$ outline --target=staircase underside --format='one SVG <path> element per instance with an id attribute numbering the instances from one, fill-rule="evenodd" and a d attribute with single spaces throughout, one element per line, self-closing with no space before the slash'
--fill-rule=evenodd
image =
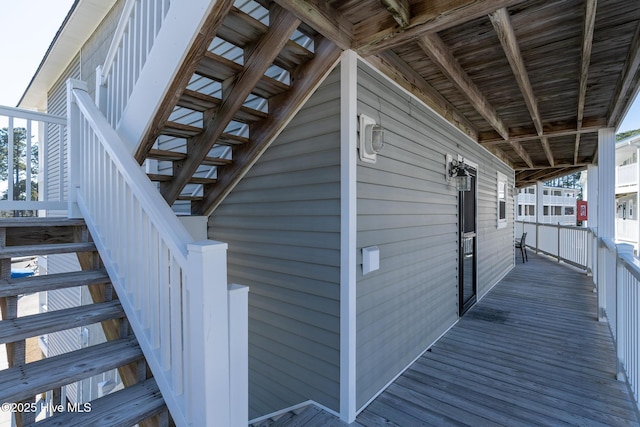
<path id="1" fill-rule="evenodd" d="M 153 121 L 153 125 L 145 136 L 135 155 L 139 163 L 151 159 L 149 178 L 159 183 L 161 193 L 171 206 L 177 201 L 189 203 L 191 213 L 201 215 L 210 213 L 265 150 L 339 58 L 340 49 L 305 26 L 292 14 L 272 2 L 244 2 L 239 9 L 232 0 L 217 2 L 169 89 Z"/>

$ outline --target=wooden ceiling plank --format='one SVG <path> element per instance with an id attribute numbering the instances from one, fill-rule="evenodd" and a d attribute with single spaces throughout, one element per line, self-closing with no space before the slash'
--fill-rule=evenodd
<path id="1" fill-rule="evenodd" d="M 478 112 L 505 140 L 509 139 L 508 129 L 498 114 L 464 70 L 438 35 L 434 34 L 428 34 L 418 40 L 418 44 L 454 85 L 459 89 L 461 93 L 467 97 L 472 105 Z"/>
<path id="2" fill-rule="evenodd" d="M 421 9 L 411 17 L 409 24 L 406 28 L 387 28 L 375 34 L 353 42 L 353 46 L 362 56 L 367 56 L 400 46 L 408 42 L 414 41 L 428 33 L 433 33 L 450 28 L 489 14 L 498 9 L 513 6 L 523 2 L 523 0 L 492 0 L 488 1 L 466 0 L 436 0 L 425 2 Z"/>
<path id="3" fill-rule="evenodd" d="M 572 163 L 556 163 L 554 167 L 551 167 L 547 165 L 535 165 L 532 167 L 522 167 L 518 166 L 514 167 L 515 172 L 524 171 L 533 171 L 547 169 L 558 169 L 563 168 L 574 167 L 578 166 L 583 167 L 590 165 L 592 163 L 586 163 L 581 163 L 576 164 Z"/>
<path id="4" fill-rule="evenodd" d="M 629 52 L 624 71 L 623 76 L 620 80 L 613 99 L 613 104 L 610 108 L 611 113 L 608 120 L 607 127 L 617 127 L 633 102 L 640 86 L 637 84 L 640 79 L 640 23 L 638 23 Z"/>
<path id="5" fill-rule="evenodd" d="M 336 10 L 330 6 L 328 2 L 320 0 L 274 0 L 277 4 L 286 9 L 313 28 L 316 31 L 330 40 L 339 47 L 344 50 L 350 49 L 352 44 L 353 32 L 353 25 Z"/>
<path id="6" fill-rule="evenodd" d="M 392 16 L 401 28 L 407 27 L 409 25 L 410 17 L 410 5 L 409 0 L 380 0 L 383 5 Z"/>
<path id="7" fill-rule="evenodd" d="M 281 131 L 286 127 L 290 120 L 301 107 L 339 60 L 341 50 L 327 39 L 320 39 L 316 44 L 316 54 L 313 60 L 300 66 L 294 73 L 294 84 L 289 91 L 270 99 L 270 114 L 268 119 L 255 125 L 251 129 L 251 144 L 247 144 L 234 152 L 234 161 L 232 165 L 225 167 L 225 173 L 218 176 L 218 185 L 206 189 L 204 199 L 200 202 L 192 203 L 192 213 L 199 215 L 209 215 L 224 199 L 233 189 Z"/>
<path id="8" fill-rule="evenodd" d="M 471 104 L 478 112 L 503 138 L 503 139 L 511 144 L 515 152 L 529 165 L 533 165 L 531 158 L 521 145 L 520 143 L 510 141 L 508 129 L 506 125 L 495 110 L 476 85 L 466 73 L 458 62 L 438 35 L 434 33 L 425 35 L 418 40 L 418 44 L 439 68 L 443 73 L 460 91 L 464 95 L 468 98 Z"/>
<path id="9" fill-rule="evenodd" d="M 161 193 L 171 206 L 191 177 L 223 132 L 226 126 L 233 118 L 255 86 L 289 40 L 301 21 L 290 13 L 276 5 L 271 8 L 270 24 L 267 32 L 255 45 L 246 59 L 243 71 L 230 82 L 229 91 L 229 96 L 224 99 L 212 120 L 208 121 L 202 134 L 188 140 L 187 145 L 188 158 L 184 162 L 174 163 L 174 178 L 172 182 L 161 185 Z"/>
<path id="10" fill-rule="evenodd" d="M 539 137 L 549 164 L 554 166 L 554 158 L 547 138 L 543 136 L 544 130 L 536 99 L 520 49 L 508 12 L 506 8 L 502 8 L 489 15 L 491 21 L 499 39 L 524 99 L 526 105 Z"/>
<path id="11" fill-rule="evenodd" d="M 597 5 L 597 0 L 586 0 L 585 5 L 585 15 L 583 29 L 583 35 L 581 55 L 581 65 L 579 81 L 578 103 L 577 112 L 577 132 L 581 130 L 583 122 L 589 69 L 589 65 L 591 60 L 591 54 L 593 42 L 593 37 L 595 26 L 595 21 Z M 574 163 L 578 163 L 578 156 L 580 141 L 580 133 L 577 133 L 574 145 Z"/>
<path id="12" fill-rule="evenodd" d="M 478 133 L 473 124 L 434 88 L 423 77 L 392 51 L 387 51 L 374 56 L 367 57 L 367 61 L 421 100 L 439 114 L 457 127 L 463 132 L 474 140 L 478 141 Z"/>
<path id="13" fill-rule="evenodd" d="M 142 164 L 156 140 L 161 134 L 165 124 L 168 120 L 179 100 L 181 95 L 186 88 L 200 60 L 204 55 L 222 24 L 224 16 L 229 12 L 233 5 L 233 0 L 220 0 L 216 4 L 204 23 L 201 30 L 197 35 L 191 47 L 178 71 L 174 80 L 169 86 L 162 102 L 157 111 L 150 127 L 144 135 L 134 155 L 137 161 Z"/>

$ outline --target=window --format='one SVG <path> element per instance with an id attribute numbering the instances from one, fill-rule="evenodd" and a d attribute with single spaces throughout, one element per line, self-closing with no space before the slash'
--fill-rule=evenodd
<path id="1" fill-rule="evenodd" d="M 518 215 L 521 216 L 522 216 L 522 205 L 518 205 Z"/>
<path id="2" fill-rule="evenodd" d="M 573 216 L 574 214 L 574 207 L 565 207 L 565 215 Z"/>
<path id="3" fill-rule="evenodd" d="M 554 211 L 553 215 L 559 216 L 562 215 L 562 207 L 560 206 L 554 206 L 553 213 Z"/>
<path id="4" fill-rule="evenodd" d="M 507 176 L 497 171 L 497 211 L 498 215 L 497 222 L 497 228 L 505 228 L 507 225 Z"/>
<path id="5" fill-rule="evenodd" d="M 543 215 L 545 216 L 549 216 L 549 206 L 544 206 L 543 209 Z"/>

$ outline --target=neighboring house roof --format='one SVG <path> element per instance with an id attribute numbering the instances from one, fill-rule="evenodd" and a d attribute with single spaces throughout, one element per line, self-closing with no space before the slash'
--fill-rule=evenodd
<path id="1" fill-rule="evenodd" d="M 32 109 L 42 110 L 46 109 L 46 100 L 48 90 L 58 79 L 89 37 L 111 9 L 117 0 L 76 0 L 55 36 L 31 81 L 18 103 L 18 107 Z"/>
<path id="2" fill-rule="evenodd" d="M 636 134 L 628 137 L 616 142 L 616 164 L 620 164 L 624 161 L 635 152 L 640 144 L 640 134 Z"/>

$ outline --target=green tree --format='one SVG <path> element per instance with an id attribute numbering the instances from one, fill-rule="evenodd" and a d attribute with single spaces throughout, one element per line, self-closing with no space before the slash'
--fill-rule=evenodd
<path id="1" fill-rule="evenodd" d="M 616 141 L 619 141 L 631 136 L 633 136 L 637 134 L 640 134 L 640 129 L 634 129 L 636 130 L 631 130 L 623 132 L 616 134 Z"/>
<path id="2" fill-rule="evenodd" d="M 27 132 L 25 128 L 19 127 L 13 128 L 13 166 L 9 169 L 9 132 L 8 128 L 0 128 L 0 180 L 7 183 L 12 182 L 13 186 L 13 200 L 38 200 L 38 194 L 37 176 L 38 172 L 38 142 L 32 141 L 30 149 L 27 145 Z M 27 158 L 30 162 L 29 169 L 30 169 L 31 193 L 27 198 Z M 5 190 L 0 198 L 3 200 L 8 200 L 8 190 Z M 13 216 L 17 216 L 16 211 Z M 25 214 L 31 216 L 29 212 Z"/>

